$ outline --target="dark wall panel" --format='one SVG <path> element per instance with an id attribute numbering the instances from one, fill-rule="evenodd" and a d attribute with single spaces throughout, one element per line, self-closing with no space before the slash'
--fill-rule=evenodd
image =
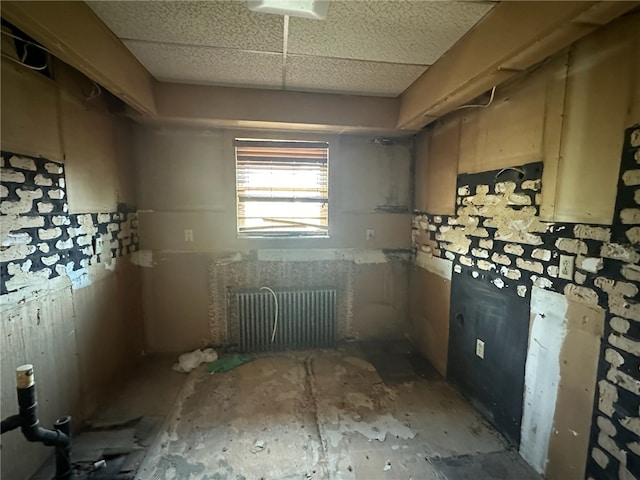
<path id="1" fill-rule="evenodd" d="M 529 325 L 529 300 L 496 288 L 491 284 L 461 273 L 452 277 L 448 369 L 449 376 L 509 441 L 519 445 L 524 385 L 524 375 Z M 484 340 L 484 360 L 476 355 L 476 339 Z"/>

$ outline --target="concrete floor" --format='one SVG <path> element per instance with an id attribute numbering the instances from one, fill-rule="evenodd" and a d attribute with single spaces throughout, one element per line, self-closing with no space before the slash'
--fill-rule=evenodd
<path id="1" fill-rule="evenodd" d="M 142 380 L 134 382 L 92 420 L 92 427 L 126 424 L 127 419 L 140 418 L 146 423 L 145 437 L 154 441 L 141 441 L 135 427 L 130 435 L 134 437 L 138 462 L 124 461 L 126 465 L 134 463 L 138 480 L 230 480 L 347 479 L 532 480 L 539 479 L 462 396 L 431 369 L 398 349 L 375 346 L 351 346 L 337 350 L 266 355 L 226 373 L 209 374 L 204 366 L 183 376 L 172 371 L 165 360 L 152 360 L 140 371 Z M 104 474 L 88 478 L 110 478 Z"/>

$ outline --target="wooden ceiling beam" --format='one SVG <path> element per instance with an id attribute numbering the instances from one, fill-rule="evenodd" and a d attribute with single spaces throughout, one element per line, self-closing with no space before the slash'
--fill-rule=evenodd
<path id="1" fill-rule="evenodd" d="M 128 112 L 135 120 L 145 123 L 165 123 L 201 126 L 319 131 L 392 134 L 395 130 L 400 102 L 394 98 L 332 94 L 308 93 L 260 89 L 206 86 L 160 82 L 156 88 L 157 117 L 139 116 L 134 112 Z"/>
<path id="2" fill-rule="evenodd" d="M 137 120 L 152 123 L 175 123 L 184 125 L 364 133 L 399 134 L 412 132 L 507 80 L 611 20 L 638 5 L 640 1 L 557 1 L 553 2 L 509 1 L 501 2 L 397 99 L 391 98 L 190 85 L 157 82 L 124 45 L 104 24 L 84 2 L 3 1 L 2 16 L 41 43 L 56 56 L 100 84 L 130 107 L 128 114 Z"/>
<path id="3" fill-rule="evenodd" d="M 397 128 L 411 130 L 418 129 L 502 83 L 535 64 L 640 4 L 638 1 L 554 1 L 550 2 L 528 1 L 502 1 L 472 29 L 408 88 L 400 96 L 400 109 Z"/>

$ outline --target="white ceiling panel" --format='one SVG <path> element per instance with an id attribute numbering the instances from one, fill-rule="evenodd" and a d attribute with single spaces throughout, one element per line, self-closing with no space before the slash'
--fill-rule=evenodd
<path id="1" fill-rule="evenodd" d="M 396 96 L 409 86 L 414 80 L 426 70 L 426 66 L 369 62 L 363 61 L 290 55 L 287 59 L 286 90 L 293 90 L 385 96 Z"/>
<path id="2" fill-rule="evenodd" d="M 379 1 L 331 0 L 327 19 L 322 21 L 292 17 L 290 21 L 289 52 L 300 54 L 410 64 L 432 64 L 488 12 L 494 6 L 491 2 L 415 1 L 403 0 Z"/>
<path id="3" fill-rule="evenodd" d="M 87 2 L 90 7 L 113 32 L 120 38 L 152 41 L 168 43 L 202 45 L 249 50 L 282 52 L 283 38 L 283 16 L 263 14 L 250 11 L 245 1 L 211 1 L 93 1 Z"/>
<path id="4" fill-rule="evenodd" d="M 246 87 L 280 88 L 282 84 L 282 55 L 275 53 L 257 52 L 212 48 L 197 46 L 182 46 L 149 42 L 125 41 L 125 44 L 148 70 L 159 80 L 166 81 Z"/>
<path id="5" fill-rule="evenodd" d="M 288 25 L 287 52 L 283 52 L 285 29 L 283 16 L 249 11 L 245 0 L 159 1 L 89 1 L 89 6 L 157 79 L 167 81 L 245 87 L 284 88 L 294 90 L 388 96 L 396 96 L 403 91 L 491 9 L 496 2 L 480 1 L 374 0 L 330 0 L 327 20 L 315 20 L 291 17 Z"/>

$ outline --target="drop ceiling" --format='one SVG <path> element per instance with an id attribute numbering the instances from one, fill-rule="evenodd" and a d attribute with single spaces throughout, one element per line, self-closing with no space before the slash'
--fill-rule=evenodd
<path id="1" fill-rule="evenodd" d="M 495 2 L 415 1 L 345 1 L 331 0 L 326 20 L 317 20 L 289 17 L 288 24 L 282 16 L 251 12 L 244 1 L 217 1 L 187 2 L 159 1 L 139 1 L 131 2 L 105 1 L 87 2 L 90 7 L 157 80 L 181 83 L 264 88 L 281 90 L 340 93 L 395 97 L 402 92 L 486 14 L 491 10 Z"/>

